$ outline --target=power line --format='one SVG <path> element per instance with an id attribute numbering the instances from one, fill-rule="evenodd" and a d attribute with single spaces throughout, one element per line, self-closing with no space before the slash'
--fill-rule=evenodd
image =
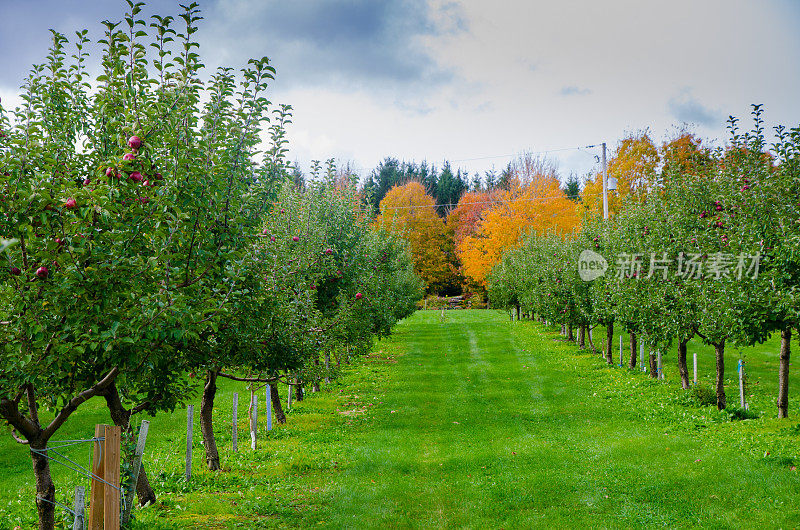
<path id="1" fill-rule="evenodd" d="M 567 151 L 587 149 L 598 147 L 598 145 L 587 145 L 589 146 L 570 147 L 554 149 L 534 151 L 523 151 L 519 153 L 500 155 L 496 155 L 462 159 L 448 160 L 452 163 L 493 159 L 513 157 L 527 154 L 531 154 L 533 155 Z"/>

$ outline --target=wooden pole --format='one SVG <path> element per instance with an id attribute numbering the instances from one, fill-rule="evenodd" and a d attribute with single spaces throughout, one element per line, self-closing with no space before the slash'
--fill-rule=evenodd
<path id="1" fill-rule="evenodd" d="M 104 443 L 105 429 L 106 425 L 99 424 L 95 426 L 95 437 L 96 441 L 93 444 L 92 469 L 92 476 L 90 493 L 89 526 L 90 530 L 102 530 L 104 522 L 104 500 L 105 486 L 104 481 Z"/>
<path id="2" fill-rule="evenodd" d="M 268 384 L 266 384 L 265 403 L 266 415 L 267 427 L 267 431 L 272 431 L 272 417 L 271 394 L 271 386 Z"/>
<path id="3" fill-rule="evenodd" d="M 121 497 L 120 482 L 120 462 L 121 456 L 120 451 L 121 431 L 121 427 L 105 425 L 104 453 L 104 470 L 106 485 L 104 499 L 104 530 L 119 530 L 120 526 L 120 501 Z"/>
<path id="4" fill-rule="evenodd" d="M 188 405 L 187 410 L 187 425 L 186 448 L 185 477 L 187 482 L 191 480 L 192 451 L 192 439 L 193 417 L 194 405 Z"/>
<path id="5" fill-rule="evenodd" d="M 696 352 L 694 353 L 693 354 L 693 380 L 695 385 L 697 384 L 698 378 L 698 373 L 697 356 Z"/>
<path id="6" fill-rule="evenodd" d="M 252 396 L 252 412 L 250 420 L 251 449 L 256 451 L 257 445 L 257 424 L 258 410 L 257 397 L 254 393 Z"/>
<path id="7" fill-rule="evenodd" d="M 238 411 L 238 393 L 233 393 L 232 420 L 232 446 L 233 452 L 238 452 L 238 427 L 237 423 Z"/>
<path id="8" fill-rule="evenodd" d="M 619 338 L 619 353 L 620 367 L 624 366 L 623 365 L 623 340 L 622 333 Z"/>
<path id="9" fill-rule="evenodd" d="M 82 486 L 76 486 L 75 491 L 75 496 L 73 510 L 75 516 L 73 526 L 73 530 L 84 530 L 85 518 L 84 514 L 85 504 L 85 488 Z"/>
<path id="10" fill-rule="evenodd" d="M 288 391 L 287 406 L 287 413 L 290 411 L 292 403 L 292 399 L 293 389 L 291 385 L 288 386 L 289 389 Z"/>
<path id="11" fill-rule="evenodd" d="M 132 471 L 132 485 L 130 490 L 125 493 L 126 500 L 122 520 L 122 524 L 127 525 L 130 519 L 133 506 L 136 487 L 141 469 L 144 449 L 149 428 L 149 421 L 143 420 L 140 426 L 136 449 L 135 450 Z"/>

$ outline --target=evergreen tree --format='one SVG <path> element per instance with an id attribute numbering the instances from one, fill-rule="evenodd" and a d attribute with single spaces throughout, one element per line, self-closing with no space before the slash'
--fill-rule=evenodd
<path id="1" fill-rule="evenodd" d="M 568 198 L 574 202 L 580 202 L 580 184 L 578 176 L 574 173 L 571 173 L 564 185 L 563 190 L 565 194 Z"/>

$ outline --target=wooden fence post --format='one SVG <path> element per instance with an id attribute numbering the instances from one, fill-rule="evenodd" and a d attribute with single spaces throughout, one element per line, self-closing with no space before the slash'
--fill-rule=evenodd
<path id="1" fill-rule="evenodd" d="M 143 420 L 140 426 L 136 449 L 135 450 L 132 471 L 132 484 L 131 488 L 125 495 L 126 500 L 121 524 L 125 525 L 129 522 L 133 506 L 139 475 L 141 471 L 143 455 L 144 450 L 149 427 L 149 421 Z"/>
<path id="2" fill-rule="evenodd" d="M 696 353 L 697 352 L 693 353 L 693 380 L 695 385 L 697 384 L 698 378 L 697 356 L 697 354 Z"/>
<path id="3" fill-rule="evenodd" d="M 256 450 L 257 446 L 257 426 L 258 408 L 257 395 L 253 394 L 252 397 L 252 411 L 250 421 L 251 450 Z"/>
<path id="4" fill-rule="evenodd" d="M 624 366 L 623 365 L 623 340 L 622 333 L 619 338 L 619 351 L 620 367 Z"/>
<path id="5" fill-rule="evenodd" d="M 73 526 L 73 530 L 84 530 L 85 516 L 84 517 L 85 501 L 85 488 L 82 486 L 76 486 L 75 491 L 75 496 L 73 510 L 75 516 Z"/>
<path id="6" fill-rule="evenodd" d="M 120 481 L 120 465 L 121 453 L 120 449 L 121 433 L 121 428 L 118 426 L 107 426 L 105 428 L 105 439 L 104 447 L 105 451 L 104 460 L 104 471 L 106 484 L 104 500 L 104 528 L 107 530 L 118 530 L 120 526 L 120 502 L 121 498 Z"/>
<path id="7" fill-rule="evenodd" d="M 291 383 L 290 385 L 289 383 L 288 388 L 287 409 L 287 413 L 290 411 L 292 403 L 292 399 L 293 389 Z"/>
<path id="8" fill-rule="evenodd" d="M 272 416 L 271 393 L 271 386 L 268 384 L 266 384 L 265 403 L 266 415 L 267 427 L 267 431 L 272 431 Z"/>
<path id="9" fill-rule="evenodd" d="M 91 487 L 89 525 L 92 530 L 118 530 L 120 526 L 120 448 L 121 430 L 120 426 L 96 425 L 95 430 L 95 436 L 98 440 L 94 443 Z"/>
<path id="10" fill-rule="evenodd" d="M 93 444 L 92 467 L 92 477 L 90 491 L 89 526 L 91 530 L 102 530 L 104 517 L 104 495 L 105 491 L 104 477 L 104 448 L 105 425 L 99 424 L 95 426 L 95 441 Z"/>
<path id="11" fill-rule="evenodd" d="M 188 405 L 187 410 L 187 425 L 186 448 L 185 477 L 187 482 L 191 480 L 192 452 L 192 439 L 193 417 L 194 405 Z"/>
<path id="12" fill-rule="evenodd" d="M 233 393 L 232 420 L 232 446 L 233 452 L 238 452 L 238 427 L 237 423 L 238 415 L 238 393 Z"/>

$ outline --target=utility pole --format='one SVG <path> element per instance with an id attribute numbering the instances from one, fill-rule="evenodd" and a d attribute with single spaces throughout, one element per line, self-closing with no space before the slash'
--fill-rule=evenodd
<path id="1" fill-rule="evenodd" d="M 606 143 L 604 142 L 600 145 L 602 145 L 602 153 L 603 175 L 603 201 L 604 219 L 609 219 L 608 194 L 608 175 L 607 166 L 606 147 Z"/>

